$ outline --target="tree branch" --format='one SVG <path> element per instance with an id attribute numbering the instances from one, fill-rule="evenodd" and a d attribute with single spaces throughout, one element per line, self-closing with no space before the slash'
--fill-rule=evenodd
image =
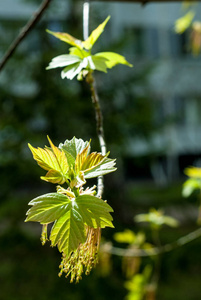
<path id="1" fill-rule="evenodd" d="M 39 8 L 33 15 L 33 16 L 22 29 L 19 34 L 16 38 L 12 43 L 5 54 L 0 63 L 0 71 L 1 71 L 9 59 L 13 54 L 18 46 L 22 41 L 29 33 L 38 22 L 45 11 L 49 5 L 52 0 L 44 0 Z"/>
<path id="2" fill-rule="evenodd" d="M 96 124 L 96 128 L 100 146 L 102 155 L 106 155 L 107 150 L 106 149 L 106 143 L 104 137 L 103 118 L 98 95 L 97 91 L 96 86 L 95 78 L 93 76 L 91 72 L 89 72 L 86 80 L 90 87 L 91 93 L 92 101 L 94 108 L 95 112 Z M 103 177 L 104 176 L 99 176 L 98 179 L 97 189 L 98 189 L 97 195 L 98 197 L 102 197 L 104 188 Z"/>
<path id="3" fill-rule="evenodd" d="M 102 155 L 106 155 L 106 145 L 104 137 L 103 118 L 98 95 L 97 91 L 96 86 L 95 78 L 93 77 L 92 72 L 89 72 L 86 78 L 86 82 L 89 84 L 91 92 L 92 102 L 94 107 L 95 113 L 96 125 L 97 133 L 101 150 Z M 90 0 L 85 0 L 83 6 L 83 32 L 84 39 L 85 41 L 88 37 L 89 33 L 89 18 Z M 99 176 L 98 178 L 97 187 L 97 196 L 101 198 L 103 194 L 104 188 L 103 176 Z"/>
<path id="4" fill-rule="evenodd" d="M 155 256 L 160 254 L 169 252 L 179 247 L 183 246 L 196 239 L 200 237 L 201 237 L 201 228 L 198 228 L 198 229 L 180 238 L 174 242 L 165 245 L 160 247 L 156 247 L 148 249 L 126 249 L 115 247 L 108 243 L 105 247 L 104 244 L 102 248 L 101 248 L 103 252 L 107 252 L 113 254 L 113 255 L 131 257 L 144 257 Z"/>

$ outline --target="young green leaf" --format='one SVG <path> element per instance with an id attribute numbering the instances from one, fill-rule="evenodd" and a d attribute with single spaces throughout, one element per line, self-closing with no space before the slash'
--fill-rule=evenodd
<path id="1" fill-rule="evenodd" d="M 196 167 L 192 166 L 189 167 L 184 170 L 184 173 L 189 177 L 194 178 L 201 179 L 201 168 Z"/>
<path id="2" fill-rule="evenodd" d="M 126 229 L 122 232 L 116 232 L 114 235 L 114 240 L 118 242 L 119 243 L 123 243 L 134 244 L 136 240 L 136 234 L 132 231 L 128 229 Z"/>
<path id="3" fill-rule="evenodd" d="M 74 46 L 81 49 L 83 48 L 82 43 L 82 41 L 78 39 L 77 39 L 69 34 L 67 33 L 59 32 L 55 32 L 48 30 L 46 30 L 48 33 L 65 42 L 72 46 Z"/>
<path id="4" fill-rule="evenodd" d="M 110 214 L 110 212 L 114 212 L 110 205 L 101 199 L 97 197 L 89 195 L 79 195 L 75 200 L 76 206 L 74 207 L 79 213 L 82 217 L 84 223 L 91 227 L 95 228 L 102 227 L 100 228 L 110 227 L 114 227 L 112 223 L 113 218 Z"/>
<path id="5" fill-rule="evenodd" d="M 53 222 L 58 219 L 69 210 L 69 207 L 71 203 L 69 198 L 66 196 L 62 194 L 56 193 L 49 193 L 51 194 L 46 194 L 38 197 L 29 202 L 30 203 L 28 204 L 33 206 L 28 210 L 27 215 L 25 222 L 32 221 L 39 222 L 42 224 L 47 224 Z"/>
<path id="6" fill-rule="evenodd" d="M 68 257 L 70 253 L 76 249 L 77 249 L 80 243 L 84 243 L 86 239 L 85 232 L 84 224 L 81 217 L 77 211 L 72 208 L 72 205 L 71 208 L 67 213 L 57 220 L 55 222 L 52 228 L 50 238 L 52 247 L 57 245 L 60 252 L 62 252 Z"/>
<path id="7" fill-rule="evenodd" d="M 66 55 L 61 55 L 53 58 L 49 65 L 46 69 L 47 70 L 59 67 L 63 67 L 75 64 L 75 63 L 79 63 L 81 60 L 81 58 L 75 55 L 64 54 Z"/>
<path id="8" fill-rule="evenodd" d="M 199 178 L 189 178 L 189 179 L 185 181 L 183 185 L 182 194 L 184 197 L 188 197 L 196 190 L 197 190 L 201 189 L 201 178 L 197 179 Z"/>
<path id="9" fill-rule="evenodd" d="M 73 46 L 69 48 L 69 55 L 61 55 L 55 58 L 51 61 L 49 65 L 46 69 L 51 69 L 59 67 L 66 67 L 61 73 L 62 79 L 66 78 L 71 80 L 77 76 L 77 80 L 83 80 L 91 70 L 92 71 L 96 70 L 107 73 L 107 68 L 111 68 L 118 64 L 123 64 L 132 67 L 132 65 L 126 61 L 124 57 L 118 54 L 111 52 L 106 52 L 98 53 L 95 55 L 91 55 L 91 50 L 93 46 L 103 31 L 106 25 L 110 18 L 110 16 L 108 16 L 103 23 L 98 26 L 84 42 L 66 33 L 54 32 L 47 30 L 47 32 L 51 34 L 57 38 Z"/>
<path id="10" fill-rule="evenodd" d="M 77 154 L 75 162 L 75 172 L 78 174 L 81 169 L 82 171 L 82 167 L 87 158 L 88 153 L 90 148 L 90 143 L 88 143 L 88 144 L 82 151 Z"/>
<path id="11" fill-rule="evenodd" d="M 176 20 L 175 24 L 175 28 L 174 28 L 176 33 L 181 34 L 187 30 L 190 26 L 192 22 L 195 15 L 195 12 L 191 10 L 190 11 L 180 18 Z"/>
<path id="12" fill-rule="evenodd" d="M 74 64 L 68 66 L 63 69 L 61 73 L 61 77 L 62 79 L 66 78 L 71 80 L 78 75 L 81 71 L 81 70 L 87 66 L 87 62 L 85 61 L 80 61 L 82 62 L 78 62 Z"/>
<path id="13" fill-rule="evenodd" d="M 68 164 L 67 159 L 63 151 L 61 151 L 56 147 L 53 144 L 49 138 L 48 139 L 51 146 L 51 149 L 47 148 L 43 149 L 39 148 L 37 149 L 33 147 L 29 144 L 28 145 L 33 155 L 33 157 L 37 162 L 40 167 L 48 171 L 48 172 L 45 177 L 41 177 L 41 179 L 51 182 L 56 183 L 62 184 L 66 181 L 65 176 L 67 173 L 69 168 Z"/>
<path id="14" fill-rule="evenodd" d="M 96 70 L 107 73 L 107 62 L 106 64 L 107 59 L 103 57 L 94 55 L 92 55 L 91 58 L 93 62 L 95 69 Z"/>
<path id="15" fill-rule="evenodd" d="M 85 56 L 86 57 L 90 55 L 89 52 L 84 50 L 85 49 L 80 49 L 76 47 L 72 47 L 68 49 L 70 50 L 69 51 L 70 55 L 72 55 L 80 57 L 82 60 Z"/>
<path id="16" fill-rule="evenodd" d="M 165 216 L 162 210 L 150 209 L 149 213 L 145 214 L 140 214 L 135 217 L 135 221 L 140 222 L 148 222 L 149 224 L 155 228 L 159 228 L 163 225 L 167 225 L 171 227 L 176 227 L 180 224 L 179 223 L 175 218 L 169 216 Z"/>
<path id="17" fill-rule="evenodd" d="M 67 158 L 70 167 L 71 164 L 72 165 L 74 166 L 75 165 L 75 161 L 78 154 L 84 150 L 89 143 L 88 141 L 84 142 L 82 139 L 78 139 L 74 137 L 70 140 L 66 140 L 63 145 L 61 142 L 59 145 L 59 149 L 61 149 L 65 154 Z M 89 146 L 89 150 L 90 152 L 90 148 Z"/>
<path id="18" fill-rule="evenodd" d="M 110 16 L 108 16 L 103 23 L 102 23 L 94 30 L 92 32 L 88 38 L 87 40 L 83 41 L 83 43 L 82 43 L 85 49 L 90 50 L 93 46 L 99 37 L 102 33 L 106 25 L 110 18 Z"/>
<path id="19" fill-rule="evenodd" d="M 86 169 L 87 170 L 83 170 L 85 179 L 98 177 L 99 176 L 105 175 L 109 173 L 114 172 L 116 170 L 115 165 L 116 164 L 115 159 L 111 159 L 105 156 L 101 161 L 101 162 L 94 166 Z"/>
<path id="20" fill-rule="evenodd" d="M 96 54 L 95 53 L 94 57 L 98 57 L 99 58 L 105 59 L 105 63 L 107 67 L 107 68 L 111 68 L 118 64 L 121 64 L 126 65 L 130 67 L 134 66 L 128 62 L 123 56 L 113 52 L 101 52 Z"/>

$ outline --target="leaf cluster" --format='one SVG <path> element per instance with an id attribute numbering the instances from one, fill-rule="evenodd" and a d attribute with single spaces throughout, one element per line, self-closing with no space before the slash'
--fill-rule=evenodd
<path id="1" fill-rule="evenodd" d="M 47 224 L 54 222 L 49 238 L 52 246 L 57 246 L 59 250 L 67 257 L 82 243 L 86 241 L 87 236 L 86 232 L 88 227 L 95 228 L 113 227 L 112 218 L 110 214 L 113 210 L 105 201 L 95 196 L 95 187 L 84 189 L 83 186 L 88 178 L 92 178 L 112 172 L 116 170 L 115 166 L 115 160 L 108 158 L 108 153 L 105 157 L 100 153 L 94 152 L 90 153 L 90 142 L 85 142 L 81 139 L 76 139 L 75 137 L 71 140 L 66 140 L 64 144 L 60 144 L 57 148 L 48 137 L 50 147 L 40 148 L 35 148 L 29 144 L 29 146 L 34 158 L 37 162 L 39 166 L 47 171 L 46 175 L 41 177 L 41 179 L 52 183 L 67 184 L 67 189 L 57 185 L 57 192 L 43 195 L 34 199 L 28 204 L 32 206 L 28 211 L 26 221 L 40 222 L 43 226 L 42 238 L 42 242 L 45 243 L 47 236 Z"/>
<path id="2" fill-rule="evenodd" d="M 64 67 L 61 73 L 62 79 L 66 78 L 72 80 L 76 75 L 78 80 L 81 80 L 89 74 L 87 73 L 97 70 L 106 73 L 108 68 L 109 69 L 113 67 L 118 64 L 123 64 L 132 67 L 132 65 L 126 61 L 124 57 L 116 53 L 112 52 L 100 52 L 93 55 L 91 51 L 94 45 L 103 31 L 106 25 L 110 18 L 110 16 L 108 16 L 103 23 L 100 24 L 96 29 L 92 31 L 91 35 L 84 41 L 82 41 L 74 37 L 67 33 L 58 32 L 54 32 L 49 30 L 46 31 L 62 41 L 70 45 L 69 54 L 64 54 L 53 58 L 46 70 L 57 68 L 60 67 Z"/>
<path id="3" fill-rule="evenodd" d="M 180 224 L 179 223 L 175 218 L 168 216 L 164 215 L 164 212 L 161 210 L 157 210 L 153 208 L 151 209 L 150 209 L 149 213 L 145 214 L 140 214 L 135 217 L 135 221 L 140 222 L 148 222 L 153 229 L 159 229 L 164 225 L 166 225 L 172 227 L 176 227 Z"/>

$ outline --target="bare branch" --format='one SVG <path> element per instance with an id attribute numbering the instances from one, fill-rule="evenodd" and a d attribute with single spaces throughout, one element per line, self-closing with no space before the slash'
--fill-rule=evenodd
<path id="1" fill-rule="evenodd" d="M 201 237 L 201 228 L 198 228 L 198 229 L 180 238 L 174 242 L 164 245 L 165 246 L 156 247 L 148 249 L 126 249 L 115 247 L 108 243 L 100 249 L 104 252 L 107 252 L 113 254 L 113 255 L 131 257 L 141 257 L 156 256 L 160 254 L 169 252 L 190 242 L 200 237 Z"/>
<path id="2" fill-rule="evenodd" d="M 86 82 L 89 84 L 91 92 L 91 97 L 95 112 L 96 124 L 97 134 L 99 141 L 100 146 L 102 155 L 106 155 L 106 145 L 104 137 L 103 119 L 102 112 L 101 110 L 99 97 L 97 91 L 95 79 L 92 74 L 92 72 L 89 72 L 86 78 Z M 89 16 L 90 4 L 90 0 L 86 0 L 84 4 L 83 5 L 83 34 L 85 41 L 88 37 L 89 33 Z M 97 187 L 97 196 L 101 198 L 102 198 L 103 193 L 104 189 L 104 185 L 103 176 L 99 176 L 98 178 Z"/>
<path id="3" fill-rule="evenodd" d="M 33 15 L 29 21 L 27 23 L 22 29 L 19 34 L 16 38 L 12 43 L 5 54 L 0 63 L 0 71 L 1 71 L 9 59 L 13 54 L 18 46 L 22 41 L 29 33 L 38 22 L 45 11 L 49 5 L 52 0 L 44 0 L 39 8 Z"/>
<path id="4" fill-rule="evenodd" d="M 90 71 L 87 76 L 86 80 L 90 87 L 91 93 L 92 101 L 94 108 L 95 112 L 96 124 L 97 135 L 98 137 L 102 155 L 106 155 L 107 150 L 106 149 L 106 143 L 104 137 L 103 118 L 98 95 L 96 87 L 95 79 Z M 97 196 L 101 198 L 103 194 L 104 187 L 103 176 L 99 176 L 98 178 L 97 189 L 98 189 Z"/>

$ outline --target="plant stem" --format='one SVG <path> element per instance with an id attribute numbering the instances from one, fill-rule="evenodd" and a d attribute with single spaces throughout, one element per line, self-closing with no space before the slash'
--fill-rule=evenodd
<path id="1" fill-rule="evenodd" d="M 158 285 L 160 276 L 161 264 L 162 257 L 160 256 L 162 255 L 161 248 L 162 248 L 159 233 L 159 228 L 152 228 L 152 235 L 153 241 L 159 250 L 159 251 L 158 255 L 154 257 L 155 263 L 155 265 L 152 277 L 152 281 L 151 283 L 155 290 L 155 296 L 157 289 Z"/>
<path id="2" fill-rule="evenodd" d="M 164 245 L 160 247 L 156 247 L 144 250 L 145 249 L 125 249 L 111 246 L 109 247 L 108 245 L 107 249 L 104 248 L 106 252 L 119 256 L 139 257 L 145 257 L 154 256 L 158 255 L 162 253 L 166 253 L 174 250 L 175 249 L 180 247 L 200 237 L 201 237 L 201 228 L 199 228 L 194 231 L 180 238 L 174 242 Z"/>
<path id="3" fill-rule="evenodd" d="M 92 75 L 92 71 L 89 71 L 89 72 L 86 78 L 86 82 L 89 84 L 91 92 L 91 97 L 95 112 L 96 126 L 100 147 L 102 155 L 106 155 L 106 145 L 104 137 L 103 118 L 98 95 L 96 87 L 96 84 L 94 76 Z M 86 0 L 83 5 L 83 32 L 84 40 L 88 39 L 89 33 L 89 18 L 90 4 L 90 0 Z M 97 187 L 97 196 L 101 198 L 102 198 L 103 193 L 104 189 L 104 185 L 103 176 L 99 176 L 98 178 Z"/>
<path id="4" fill-rule="evenodd" d="M 106 155 L 106 145 L 104 137 L 103 118 L 102 112 L 101 110 L 100 103 L 97 91 L 96 86 L 95 78 L 93 77 L 92 72 L 89 72 L 87 76 L 86 80 L 90 87 L 91 93 L 92 101 L 94 108 L 95 112 L 96 126 L 97 134 L 99 141 L 100 146 L 102 155 Z M 103 176 L 99 176 L 98 178 L 97 191 L 97 196 L 101 198 L 103 194 L 104 188 Z"/>

